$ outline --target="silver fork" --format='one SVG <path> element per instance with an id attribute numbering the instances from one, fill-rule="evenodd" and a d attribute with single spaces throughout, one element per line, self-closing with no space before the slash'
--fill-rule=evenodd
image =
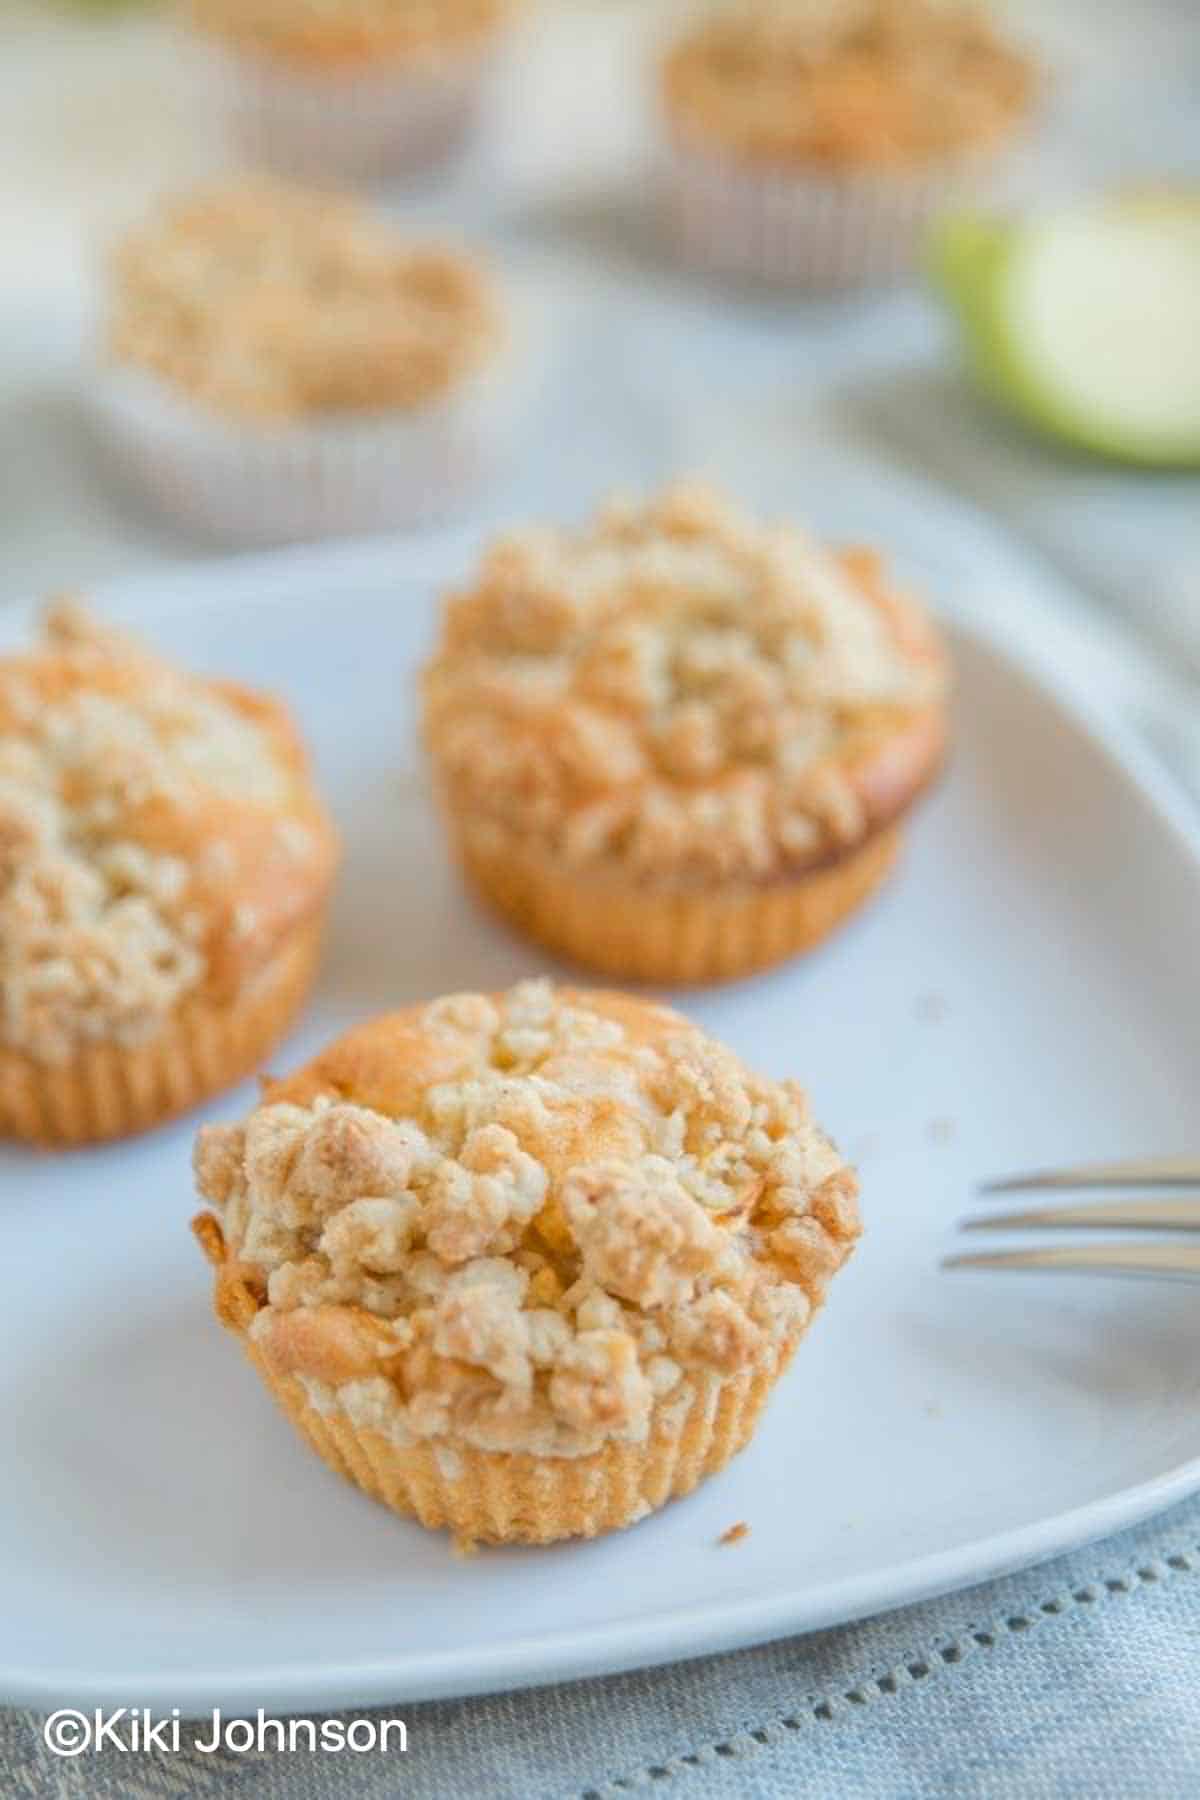
<path id="1" fill-rule="evenodd" d="M 973 1216 L 961 1222 L 964 1230 L 1054 1230 L 1107 1228 L 1122 1231 L 1200 1232 L 1200 1156 L 1179 1156 L 1024 1174 L 980 1185 L 981 1194 L 1134 1187 L 1155 1190 L 1150 1194 Z M 1152 1240 L 1038 1245 L 1022 1248 L 957 1253 L 944 1259 L 942 1267 L 1032 1270 L 1200 1280 L 1200 1243 Z"/>

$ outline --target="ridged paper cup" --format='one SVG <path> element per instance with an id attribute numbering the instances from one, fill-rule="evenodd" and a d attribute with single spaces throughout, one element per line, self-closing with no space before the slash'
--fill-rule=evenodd
<path id="1" fill-rule="evenodd" d="M 756 885 L 734 883 L 709 889 L 657 888 L 579 874 L 534 853 L 491 846 L 484 837 L 467 829 L 457 832 L 458 855 L 469 882 L 488 905 L 519 930 L 558 955 L 614 978 L 672 985 L 701 984 L 738 978 L 778 963 L 815 946 L 873 894 L 890 872 L 901 846 L 901 830 L 896 825 L 875 832 L 865 843 L 824 866 Z"/>
<path id="2" fill-rule="evenodd" d="M 645 1440 L 635 1443 L 612 1442 L 596 1453 L 575 1458 L 483 1451 L 448 1437 L 398 1444 L 377 1431 L 357 1425 L 338 1408 L 315 1404 L 299 1379 L 274 1370 L 249 1331 L 258 1305 L 248 1288 L 222 1271 L 220 1247 L 209 1242 L 210 1219 L 198 1221 L 197 1236 L 217 1267 L 216 1310 L 221 1322 L 235 1331 L 269 1392 L 298 1432 L 327 1465 L 381 1503 L 431 1529 L 446 1529 L 464 1548 L 478 1543 L 545 1544 L 572 1537 L 586 1538 L 630 1526 L 722 1469 L 751 1438 L 775 1383 L 787 1367 L 804 1332 L 798 1328 L 755 1366 L 728 1377 L 709 1371 L 688 1372 L 675 1392 L 655 1402 Z"/>
<path id="3" fill-rule="evenodd" d="M 397 409 L 375 416 L 258 428 L 208 412 L 152 374 L 121 365 L 100 370 L 87 397 L 96 424 L 122 473 L 163 513 L 205 537 L 251 545 L 414 528 L 446 518 L 469 505 L 506 460 L 515 427 L 518 391 L 513 350 L 505 349 L 487 367 L 466 377 L 443 397 L 407 412 Z"/>
<path id="4" fill-rule="evenodd" d="M 198 106 L 223 120 L 247 160 L 285 176 L 317 180 L 366 180 L 434 168 L 461 153 L 481 126 L 500 53 L 495 40 L 447 51 L 414 67 L 386 62 L 363 69 L 302 69 L 191 33 L 188 47 Z"/>
<path id="5" fill-rule="evenodd" d="M 691 267 L 748 282 L 807 291 L 831 291 L 897 280 L 916 267 L 934 219 L 964 202 L 1007 200 L 1017 191 L 1017 154 L 1002 150 L 964 157 L 934 169 L 828 174 L 759 166 L 670 137 L 663 145 L 661 182 L 666 226 L 679 257 Z"/>
<path id="6" fill-rule="evenodd" d="M 113 1140 L 143 1132 L 195 1107 L 257 1070 L 287 1031 L 313 984 L 320 949 L 323 919 L 299 927 L 241 994 L 224 1002 L 200 994 L 184 999 L 153 1038 L 136 1046 L 97 1041 L 82 1048 L 67 1062 L 52 1065 L 0 1045 L 0 1136 L 56 1149 Z"/>

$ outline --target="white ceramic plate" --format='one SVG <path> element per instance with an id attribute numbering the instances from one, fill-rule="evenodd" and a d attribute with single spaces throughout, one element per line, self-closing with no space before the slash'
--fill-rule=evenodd
<path id="1" fill-rule="evenodd" d="M 1135 752 L 975 633 L 959 628 L 959 754 L 885 897 L 817 956 L 773 975 L 683 1002 L 707 1025 L 772 1074 L 797 1073 L 863 1172 L 868 1234 L 747 1452 L 719 1480 L 627 1533 L 589 1545 L 455 1559 L 444 1539 L 396 1519 L 327 1472 L 294 1438 L 209 1310 L 209 1276 L 188 1234 L 190 1123 L 125 1146 L 56 1159 L 0 1152 L 7 1299 L 0 1315 L 0 1407 L 7 1443 L 0 1474 L 0 1700 L 41 1704 L 296 1708 L 460 1694 L 681 1657 L 860 1616 L 1049 1555 L 1200 1488 L 1200 1336 L 1193 1293 L 1169 1286 L 940 1274 L 936 1261 L 977 1177 L 1035 1163 L 1182 1148 L 1200 1084 L 1197 841 Z M 432 625 L 432 582 L 414 577 L 405 552 L 382 545 L 228 564 L 113 590 L 109 603 L 182 658 L 273 685 L 290 696 L 310 733 L 347 839 L 348 860 L 320 997 L 276 1066 L 289 1067 L 363 1013 L 449 989 L 499 985 L 541 967 L 539 955 L 473 912 L 445 860 L 414 747 L 410 678 Z M 1021 578 L 984 536 L 957 545 L 945 516 L 907 513 L 870 484 L 806 497 L 819 522 L 881 536 L 943 602 Z M 715 1548 L 721 1531 L 744 1519 L 752 1534 L 735 1548 Z M 250 1101 L 246 1089 L 211 1110 L 232 1117 Z"/>

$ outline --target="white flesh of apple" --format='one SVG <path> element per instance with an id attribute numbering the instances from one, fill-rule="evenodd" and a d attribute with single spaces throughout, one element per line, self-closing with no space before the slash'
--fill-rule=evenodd
<path id="1" fill-rule="evenodd" d="M 1200 458 L 1200 208 L 1147 207 L 1097 210 L 1051 220 L 1028 230 L 1009 263 L 1003 309 L 1011 344 L 1043 408 L 1074 433 L 1131 453 Z"/>

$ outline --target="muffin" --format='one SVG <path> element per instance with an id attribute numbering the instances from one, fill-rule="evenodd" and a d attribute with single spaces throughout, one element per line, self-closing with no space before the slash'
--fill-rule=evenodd
<path id="1" fill-rule="evenodd" d="M 462 252 L 410 243 L 385 220 L 347 198 L 266 180 L 242 178 L 170 203 L 118 247 L 113 260 L 106 366 L 96 389 L 101 423 L 129 473 L 164 510 L 203 532 L 247 543 L 414 525 L 464 502 L 490 471 L 506 427 L 507 337 L 501 302 L 488 273 Z"/>
<path id="2" fill-rule="evenodd" d="M 1004 153 L 1021 135 L 1033 111 L 1037 85 L 1032 63 L 971 7 L 934 0 L 752 0 L 693 25 L 664 58 L 660 88 L 665 130 L 665 180 L 670 228 L 685 258 L 715 271 L 799 287 L 832 288 L 896 276 L 912 266 L 932 217 L 946 205 L 998 192 L 1010 168 Z"/>
<path id="3" fill-rule="evenodd" d="M 454 847 L 471 884 L 494 909 L 548 948 L 614 977 L 684 984 L 739 976 L 811 947 L 877 888 L 895 860 L 905 816 L 938 771 L 944 754 L 947 669 L 935 632 L 918 606 L 895 590 L 872 552 L 826 553 L 794 527 L 760 527 L 703 487 L 678 487 L 645 504 L 613 504 L 580 532 L 530 531 L 494 545 L 474 582 L 446 603 L 440 643 L 424 677 L 425 735 Z"/>
<path id="4" fill-rule="evenodd" d="M 61 603 L 48 617 L 43 640 L 29 652 L 0 659 L 0 1135 L 53 1146 L 122 1138 L 182 1112 L 245 1076 L 282 1037 L 312 983 L 336 853 L 334 833 L 311 784 L 303 745 L 282 705 L 230 682 L 192 677 L 98 626 L 75 605 Z"/>
<path id="5" fill-rule="evenodd" d="M 495 66 L 520 8 L 520 0 L 285 0 L 182 0 L 205 99 L 225 115 L 247 155 L 285 175 L 330 178 L 373 177 L 428 168 L 461 151 L 482 119 Z"/>
<path id="6" fill-rule="evenodd" d="M 214 1209 L 196 1218 L 193 1229 L 216 1271 L 215 1307 L 292 1423 L 330 1466 L 397 1511 L 473 1541 L 541 1543 L 627 1527 L 721 1468 L 743 1446 L 859 1232 L 856 1178 L 812 1121 L 798 1086 L 761 1079 L 679 1014 L 623 995 L 557 989 L 539 979 L 495 995 L 458 995 L 361 1025 L 288 1080 L 266 1082 L 263 1102 L 242 1125 L 205 1127 L 194 1155 L 199 1191 Z"/>

